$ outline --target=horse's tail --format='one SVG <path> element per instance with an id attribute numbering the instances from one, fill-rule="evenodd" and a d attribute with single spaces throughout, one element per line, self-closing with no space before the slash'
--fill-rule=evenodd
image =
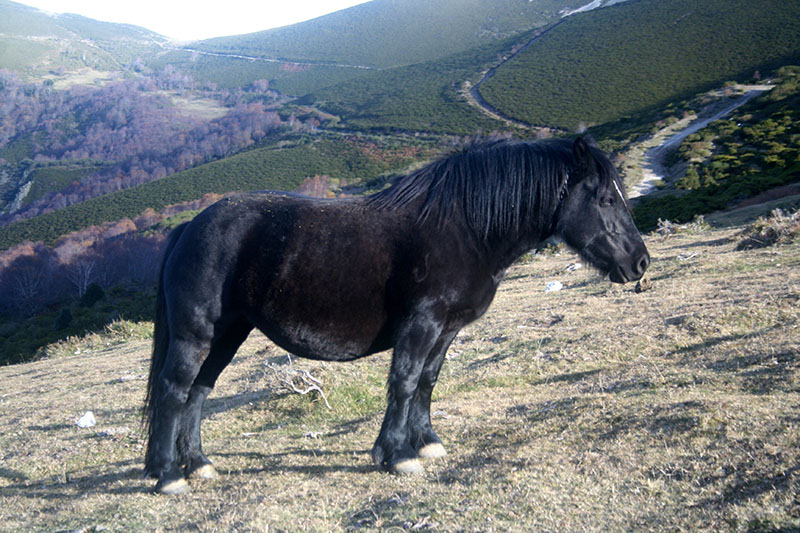
<path id="1" fill-rule="evenodd" d="M 163 277 L 166 262 L 174 247 L 186 226 L 188 222 L 176 227 L 170 234 L 165 248 L 159 273 L 157 293 L 156 311 L 154 323 L 153 348 L 145 401 L 142 412 L 142 419 L 148 438 L 148 443 L 146 457 L 150 458 L 151 453 L 153 425 L 156 413 L 155 391 L 158 380 L 165 363 L 169 344 L 169 327 L 166 314 L 166 304 L 164 292 L 164 282 Z"/>

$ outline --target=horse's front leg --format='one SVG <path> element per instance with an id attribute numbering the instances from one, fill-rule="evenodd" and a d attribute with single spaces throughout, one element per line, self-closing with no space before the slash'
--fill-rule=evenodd
<path id="1" fill-rule="evenodd" d="M 438 340 L 426 359 L 420 378 L 419 383 L 410 405 L 408 421 L 411 446 L 417 450 L 419 457 L 424 458 L 435 458 L 447 455 L 440 439 L 432 427 L 430 416 L 431 395 L 436 383 L 448 347 L 458 331 L 450 333 L 445 333 Z"/>
<path id="2" fill-rule="evenodd" d="M 422 467 L 418 459 L 418 453 L 411 443 L 408 420 L 412 400 L 416 390 L 428 355 L 439 337 L 442 328 L 439 322 L 428 316 L 409 324 L 398 338 L 395 347 L 388 382 L 387 407 L 380 433 L 372 450 L 373 462 L 391 472 L 401 474 L 421 473 Z"/>

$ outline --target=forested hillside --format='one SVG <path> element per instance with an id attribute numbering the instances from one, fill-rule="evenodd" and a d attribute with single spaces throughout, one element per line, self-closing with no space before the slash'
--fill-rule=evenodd
<path id="1" fill-rule="evenodd" d="M 276 98 L 265 83 L 229 91 L 195 90 L 192 79 L 170 68 L 160 72 L 111 82 L 101 87 L 72 86 L 67 90 L 54 90 L 49 83 L 23 83 L 12 73 L 0 69 L 0 177 L 0 224 L 38 215 L 98 196 L 142 184 L 242 150 L 275 131 L 287 126 L 276 111 L 267 108 Z"/>
<path id="2" fill-rule="evenodd" d="M 507 116 L 535 125 L 554 126 L 569 131 L 665 107 L 671 101 L 686 98 L 732 79 L 743 80 L 800 58 L 800 2 L 777 0 L 640 0 L 570 17 L 498 69 L 495 75 L 480 87 L 480 92 L 490 104 Z"/>
<path id="3" fill-rule="evenodd" d="M 291 191 L 300 186 L 306 178 L 322 174 L 349 184 L 365 181 L 387 171 L 400 169 L 421 157 L 419 145 L 424 145 L 424 141 L 413 141 L 412 145 L 398 144 L 391 140 L 376 143 L 357 139 L 302 137 L 298 139 L 284 138 L 280 141 L 244 152 L 132 188 L 104 195 L 49 213 L 8 225 L 0 231 L 0 250 L 28 240 L 52 243 L 61 235 L 93 225 L 137 216 L 149 208 L 158 210 L 169 205 L 198 199 L 209 193 L 223 194 L 234 191 L 275 190 Z"/>

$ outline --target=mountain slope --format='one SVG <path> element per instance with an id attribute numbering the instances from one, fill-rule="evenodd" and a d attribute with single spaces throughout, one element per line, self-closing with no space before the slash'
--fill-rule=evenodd
<path id="1" fill-rule="evenodd" d="M 97 70 L 115 70 L 139 56 L 152 56 L 168 39 L 146 29 L 131 25 L 102 22 L 71 14 L 53 15 L 9 0 L 0 0 L 0 67 L 38 76 L 60 68 L 73 69 L 88 67 Z"/>
<path id="2" fill-rule="evenodd" d="M 392 141 L 377 144 L 357 139 L 331 138 L 301 139 L 285 139 L 272 145 L 253 149 L 134 187 L 104 195 L 29 219 L 16 222 L 0 228 L 0 251 L 27 240 L 52 243 L 60 236 L 90 226 L 137 216 L 150 207 L 161 210 L 164 206 L 202 198 L 205 193 L 226 193 L 234 191 L 271 190 L 293 191 L 307 178 L 322 174 L 351 183 L 366 181 L 388 171 L 397 171 L 413 162 L 418 153 L 417 148 Z"/>
<path id="3" fill-rule="evenodd" d="M 800 58 L 800 3 L 780 0 L 707 0 L 699 3 L 693 0 L 640 0 L 570 17 L 499 68 L 494 76 L 480 86 L 480 92 L 489 103 L 505 115 L 531 124 L 553 126 L 573 131 L 582 122 L 587 125 L 607 123 L 719 86 L 727 80 L 749 78 L 758 70 L 762 72 Z"/>
<path id="4" fill-rule="evenodd" d="M 698 6 L 690 0 L 640 0 L 572 15 L 550 26 L 426 63 L 364 74 L 358 79 L 315 90 L 301 100 L 338 115 L 351 127 L 465 133 L 506 127 L 469 107 L 463 93 L 488 70 L 487 79 L 476 88 L 491 107 L 508 117 L 529 124 L 573 131 L 584 126 L 622 121 L 644 111 L 661 110 L 668 104 L 712 87 L 720 87 L 727 79 L 748 79 L 759 69 L 766 75 L 770 69 L 800 55 L 800 3 L 784 3 L 777 0 L 710 0 Z M 614 125 L 607 126 L 601 136 L 614 135 Z"/>
<path id="5" fill-rule="evenodd" d="M 295 25 L 246 35 L 211 39 L 197 43 L 191 47 L 208 52 L 232 52 L 252 56 L 321 63 L 339 63 L 385 68 L 428 61 L 516 34 L 540 26 L 559 17 L 561 12 L 586 4 L 585 0 L 459 0 L 375 0 Z"/>
<path id="6" fill-rule="evenodd" d="M 269 79 L 272 87 L 290 95 L 299 96 L 345 81 L 364 78 L 370 71 L 429 62 L 471 49 L 489 46 L 534 28 L 543 26 L 566 14 L 587 6 L 586 0 L 392 0 L 374 0 L 357 6 L 295 25 L 244 35 L 212 39 L 191 44 L 181 51 L 171 51 L 158 57 L 155 64 L 170 64 L 190 72 L 198 79 L 228 86 L 232 78 L 242 84 L 259 79 Z M 597 0 L 587 5 L 593 8 L 609 4 L 615 0 Z"/>

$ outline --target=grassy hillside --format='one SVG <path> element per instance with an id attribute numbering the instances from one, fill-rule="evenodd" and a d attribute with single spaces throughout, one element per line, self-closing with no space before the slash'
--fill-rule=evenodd
<path id="1" fill-rule="evenodd" d="M 63 234 L 97 224 L 136 216 L 148 208 L 160 209 L 164 206 L 198 199 L 207 193 L 227 193 L 233 191 L 268 190 L 295 190 L 308 176 L 325 175 L 351 183 L 374 177 L 384 172 L 399 169 L 412 162 L 411 156 L 403 154 L 403 147 L 390 140 L 378 145 L 353 139 L 333 138 L 300 138 L 293 141 L 284 140 L 275 145 L 254 149 L 129 189 L 99 197 L 30 219 L 8 225 L 0 229 L 0 249 L 5 249 L 24 240 L 52 242 Z"/>
<path id="2" fill-rule="evenodd" d="M 734 251 L 738 229 L 709 231 L 694 227 L 666 237 L 650 236 L 652 290 L 636 295 L 630 286 L 611 286 L 585 268 L 569 274 L 565 268 L 577 258 L 569 254 L 537 256 L 510 269 L 488 314 L 456 337 L 434 395 L 433 421 L 450 455 L 426 464 L 426 474 L 408 478 L 375 471 L 368 454 L 383 415 L 388 357 L 382 354 L 356 363 L 324 364 L 296 359 L 290 368 L 284 353 L 258 335 L 251 338 L 222 375 L 204 413 L 204 448 L 221 473 L 219 481 L 193 482 L 191 495 L 173 498 L 151 495 L 152 481 L 141 479 L 143 440 L 138 425 L 151 345 L 121 326 L 105 335 L 53 346 L 46 361 L 0 368 L 3 383 L 0 444 L 2 450 L 0 528 L 5 531 L 103 530 L 378 531 L 796 531 L 800 526 L 798 511 L 800 447 L 796 421 L 800 418 L 800 343 L 796 332 L 800 319 L 800 243 L 760 250 Z M 320 379 L 331 409 L 314 393 L 302 396 L 288 392 L 278 378 L 303 369 Z M 74 424 L 88 409 L 94 412 L 98 426 L 82 430 Z M 543 286 L 554 278 L 566 283 L 563 291 L 544 294 Z"/>
<path id="3" fill-rule="evenodd" d="M 709 0 L 699 3 L 692 0 L 640 0 L 570 17 L 502 67 L 479 89 L 486 100 L 506 115 L 532 124 L 554 126 L 572 131 L 580 125 L 601 124 L 655 108 L 662 108 L 671 101 L 684 98 L 733 79 L 748 79 L 758 70 L 765 71 L 800 57 L 800 3 L 777 0 Z"/>
<path id="4" fill-rule="evenodd" d="M 52 16 L 34 8 L 6 0 L 0 0 L 0 65 L 5 68 L 39 76 L 60 68 L 69 70 L 88 67 L 97 70 L 116 70 L 141 55 L 152 56 L 158 49 L 156 43 L 166 42 L 166 38 L 142 28 L 130 25 L 107 23 L 68 14 Z"/>
<path id="5" fill-rule="evenodd" d="M 583 0 L 539 0 L 535 2 L 520 0 L 375 0 L 299 24 L 251 34 L 206 40 L 190 46 L 205 51 L 243 54 L 251 56 L 324 63 L 341 63 L 385 68 L 428 61 L 508 37 L 545 24 L 557 18 L 561 10 L 574 8 L 584 4 Z"/>

